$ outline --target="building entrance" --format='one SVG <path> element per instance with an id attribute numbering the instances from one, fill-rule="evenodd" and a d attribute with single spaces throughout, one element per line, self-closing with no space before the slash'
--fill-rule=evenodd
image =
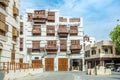
<path id="1" fill-rule="evenodd" d="M 71 59 L 71 64 L 70 62 L 71 68 L 71 70 L 82 70 L 82 59 Z"/>

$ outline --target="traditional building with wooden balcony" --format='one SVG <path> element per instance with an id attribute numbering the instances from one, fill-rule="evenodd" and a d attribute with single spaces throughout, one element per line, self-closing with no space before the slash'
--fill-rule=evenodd
<path id="1" fill-rule="evenodd" d="M 35 36 L 40 36 L 41 34 L 41 26 L 35 26 L 34 24 L 32 31 L 32 35 Z"/>
<path id="2" fill-rule="evenodd" d="M 23 35 L 23 22 L 20 22 L 20 35 Z"/>
<path id="3" fill-rule="evenodd" d="M 61 52 L 66 51 L 67 51 L 67 40 L 60 40 L 60 51 L 63 51 Z"/>
<path id="4" fill-rule="evenodd" d="M 57 54 L 58 47 L 56 41 L 54 40 L 50 40 L 48 41 L 47 42 L 46 48 L 47 54 Z"/>
<path id="5" fill-rule="evenodd" d="M 69 34 L 72 36 L 78 35 L 78 30 L 77 26 L 70 26 Z"/>
<path id="6" fill-rule="evenodd" d="M 55 22 L 55 12 L 48 12 L 48 14 L 47 21 L 50 22 Z"/>
<path id="7" fill-rule="evenodd" d="M 68 33 L 67 26 L 65 25 L 59 25 L 58 33 L 59 37 L 63 37 L 61 38 L 66 37 L 67 39 Z"/>
<path id="8" fill-rule="evenodd" d="M 0 62 L 4 64 L 5 65 L 0 64 L 0 71 L 2 70 L 6 73 L 8 73 L 10 69 L 11 71 L 11 65 L 13 66 L 12 62 L 13 63 L 19 63 L 19 59 L 22 58 L 23 58 L 23 53 L 21 54 L 19 53 L 20 47 L 22 48 L 22 43 L 20 46 L 20 43 L 18 38 L 19 32 L 17 31 L 20 31 L 20 17 L 19 13 L 20 5 L 20 0 L 0 0 Z M 13 64 L 15 65 L 14 69 L 17 66 L 18 69 L 18 65 Z M 5 74 L 4 77 L 5 80 L 6 78 L 5 79 L 6 75 L 8 78 L 7 74 Z M 14 70 L 13 67 L 12 70 Z M 25 63 L 25 60 L 24 61 Z"/>
<path id="9" fill-rule="evenodd" d="M 13 7 L 13 15 L 15 18 L 19 15 L 19 11 L 17 7 L 16 8 L 16 4 L 14 4 Z"/>
<path id="10" fill-rule="evenodd" d="M 26 14 L 23 18 L 27 18 L 24 22 L 25 27 L 23 27 L 25 31 L 24 30 L 25 35 L 23 40 L 27 43 L 25 43 L 26 49 L 23 51 L 28 51 L 26 52 L 28 55 L 28 63 L 30 60 L 31 64 L 32 62 L 36 64 L 36 60 L 41 60 L 43 65 L 44 65 L 45 71 L 59 71 L 80 70 L 84 70 L 83 49 L 82 51 L 83 39 L 83 34 L 82 23 L 82 19 L 80 18 L 73 18 L 65 16 L 61 16 L 59 15 L 59 11 L 55 10 L 34 10 L 28 9 Z M 33 41 L 40 41 L 40 44 L 39 42 L 34 43 Z"/>
<path id="11" fill-rule="evenodd" d="M 72 39 L 70 48 L 71 50 L 71 54 L 80 54 L 80 50 L 82 49 L 82 45 L 81 47 L 80 42 L 79 40 L 73 40 Z"/>
<path id="12" fill-rule="evenodd" d="M 13 26 L 12 33 L 12 40 L 16 42 L 17 38 L 19 35 L 19 34 L 18 30 L 14 27 Z"/>
<path id="13" fill-rule="evenodd" d="M 59 22 L 67 22 L 67 18 L 61 17 L 59 17 Z"/>
<path id="14" fill-rule="evenodd" d="M 45 10 L 35 10 L 34 12 L 33 21 L 34 23 L 39 24 L 45 24 L 46 22 L 46 17 Z"/>
<path id="15" fill-rule="evenodd" d="M 46 30 L 47 28 L 46 32 L 47 30 L 46 35 L 49 36 L 55 36 L 55 26 L 53 25 L 47 25 L 47 26 Z"/>

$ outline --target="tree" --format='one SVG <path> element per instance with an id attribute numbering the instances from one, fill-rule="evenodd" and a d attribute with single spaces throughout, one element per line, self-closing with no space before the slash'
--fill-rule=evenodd
<path id="1" fill-rule="evenodd" d="M 115 42 L 116 47 L 116 51 L 120 53 L 120 25 L 118 25 L 113 29 L 114 30 L 110 32 L 110 36 L 113 42 Z"/>

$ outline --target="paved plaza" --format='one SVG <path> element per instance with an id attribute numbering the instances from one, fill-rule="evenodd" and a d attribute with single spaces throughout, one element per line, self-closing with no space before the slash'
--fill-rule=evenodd
<path id="1" fill-rule="evenodd" d="M 0 71 L 0 80 L 3 80 L 4 76 L 4 71 Z"/>
<path id="2" fill-rule="evenodd" d="M 86 75 L 86 73 L 84 72 L 44 72 L 39 74 L 33 75 L 29 75 L 25 77 L 17 79 L 15 80 L 120 80 L 120 72 L 113 72 L 112 75 L 108 76 L 96 76 L 92 75 L 94 76 L 90 75 Z"/>

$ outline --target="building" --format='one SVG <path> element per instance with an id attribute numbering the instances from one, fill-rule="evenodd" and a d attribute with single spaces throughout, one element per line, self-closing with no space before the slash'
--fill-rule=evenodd
<path id="1" fill-rule="evenodd" d="M 0 0 L 0 62 L 19 62 L 19 61 L 22 57 L 19 53 L 19 37 L 18 39 L 19 35 L 19 24 L 20 18 L 19 14 L 20 4 L 20 0 Z"/>
<path id="2" fill-rule="evenodd" d="M 85 52 L 85 47 L 88 45 L 95 44 L 96 40 L 94 37 L 90 37 L 86 35 L 83 37 L 83 48 Z"/>
<path id="3" fill-rule="evenodd" d="M 85 57 L 87 68 L 90 69 L 95 68 L 97 66 L 103 66 L 107 68 L 110 67 L 112 67 L 112 64 L 117 67 L 117 63 L 118 65 L 120 62 L 120 55 L 116 52 L 115 48 L 115 44 L 111 41 L 107 41 L 103 40 L 104 41 L 96 42 L 95 44 L 87 45 L 85 49 Z"/>
<path id="4" fill-rule="evenodd" d="M 45 71 L 59 71 L 78 70 L 83 70 L 84 68 L 84 62 L 83 47 L 82 49 L 83 43 L 83 22 L 82 18 L 77 18 L 61 16 L 59 15 L 59 11 L 57 10 L 34 10 L 28 9 L 30 10 L 27 10 L 25 15 L 23 17 L 23 34 L 24 32 L 23 40 L 24 42 L 21 51 L 26 53 L 26 62 L 28 62 L 34 64 L 42 64 L 44 68 Z M 21 40 L 22 42 L 22 39 Z"/>

